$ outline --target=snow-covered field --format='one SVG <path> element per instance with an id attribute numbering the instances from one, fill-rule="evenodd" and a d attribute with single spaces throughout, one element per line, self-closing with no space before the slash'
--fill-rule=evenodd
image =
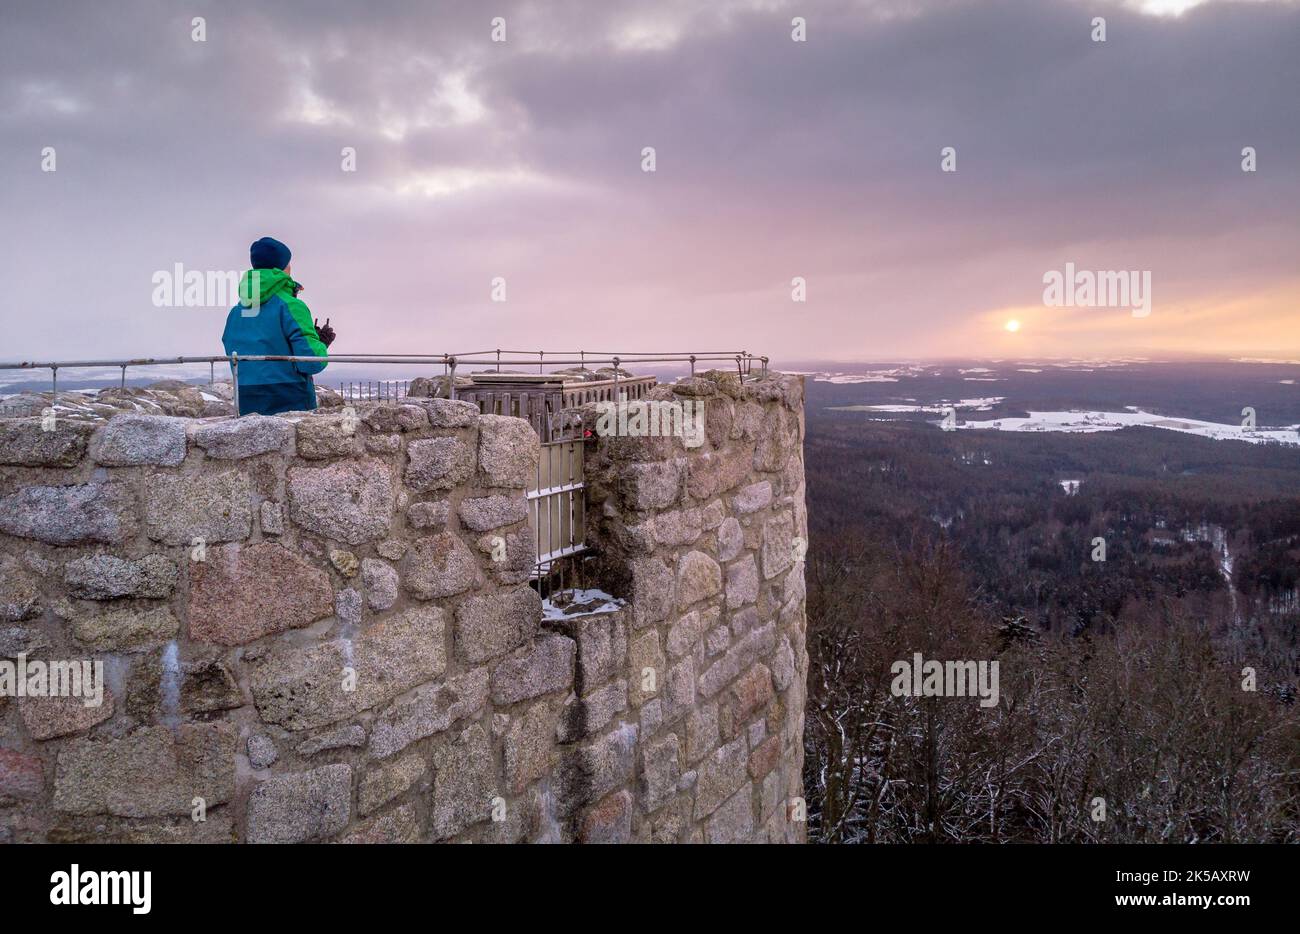
<path id="1" fill-rule="evenodd" d="M 855 384 L 879 382 L 899 382 L 898 377 L 885 375 L 873 374 L 861 375 L 833 374 L 824 376 L 820 375 L 815 377 L 815 381 L 829 382 L 835 384 Z"/>
<path id="2" fill-rule="evenodd" d="M 1011 417 L 980 421 L 968 421 L 955 426 L 960 430 L 991 430 L 1021 432 L 1064 432 L 1079 433 L 1113 431 L 1136 426 L 1155 427 L 1220 440 L 1234 440 L 1252 443 L 1274 443 L 1300 446 L 1299 425 L 1285 428 L 1247 430 L 1239 425 L 1225 424 L 1182 418 L 1174 418 L 1141 411 L 1114 412 L 1082 411 L 1030 412 L 1028 417 Z"/>
<path id="3" fill-rule="evenodd" d="M 1077 372 L 1092 372 L 1098 369 L 1124 368 L 1145 362 L 1145 358 L 1128 358 L 1106 359 L 1083 358 L 1045 361 L 1021 360 L 1010 361 L 994 360 L 987 361 L 993 366 L 963 366 L 953 363 L 911 363 L 871 365 L 865 364 L 859 369 L 849 371 L 829 370 L 785 370 L 790 373 L 799 373 L 811 377 L 814 381 L 842 385 L 898 382 L 905 379 L 923 377 L 955 377 L 973 381 L 1003 379 L 1000 374 L 1012 372 L 1027 373 L 1041 373 L 1047 368 Z"/>
<path id="4" fill-rule="evenodd" d="M 824 382 L 841 385 L 848 385 L 868 383 L 898 382 L 901 378 L 923 376 L 935 369 L 931 367 L 904 365 L 905 366 L 862 370 L 858 372 L 820 371 L 808 373 L 817 382 Z"/>
<path id="5" fill-rule="evenodd" d="M 960 400 L 954 402 L 942 401 L 932 404 L 863 404 L 828 407 L 835 411 L 855 411 L 885 413 L 942 413 L 951 408 L 960 411 L 988 411 L 1006 398 L 1001 396 Z"/>

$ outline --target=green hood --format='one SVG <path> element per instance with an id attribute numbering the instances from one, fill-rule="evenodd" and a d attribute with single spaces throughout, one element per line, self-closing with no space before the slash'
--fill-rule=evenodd
<path id="1" fill-rule="evenodd" d="M 293 297 L 296 283 L 287 273 L 279 269 L 251 269 L 245 272 L 239 284 L 238 292 L 241 303 L 246 306 L 264 303 L 277 294 L 283 292 L 289 297 Z"/>

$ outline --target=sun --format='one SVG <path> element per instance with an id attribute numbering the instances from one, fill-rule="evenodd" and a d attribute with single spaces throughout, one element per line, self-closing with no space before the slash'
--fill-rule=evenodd
<path id="1" fill-rule="evenodd" d="M 1010 319 L 1004 324 L 1004 329 L 1009 332 L 1014 333 L 1019 331 L 1021 327 L 1021 322 L 1016 319 Z"/>

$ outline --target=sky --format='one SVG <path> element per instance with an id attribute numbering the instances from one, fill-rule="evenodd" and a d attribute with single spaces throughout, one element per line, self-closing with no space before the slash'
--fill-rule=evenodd
<path id="1" fill-rule="evenodd" d="M 781 361 L 993 357 L 1230 355 L 1300 357 L 1300 3 L 1261 0 L 1092 2 L 1021 0 L 470 2 L 31 2 L 7 0 L 0 21 L 0 360 L 217 354 L 228 304 L 169 302 L 157 293 L 178 266 L 201 275 L 246 269 L 250 241 L 268 234 L 288 243 L 304 301 L 338 331 L 334 353 L 445 353 L 493 348 L 610 351 L 746 350 Z M 1150 311 L 1045 304 L 1045 274 L 1077 270 L 1149 273 Z M 1255 172 L 1242 171 L 1244 148 L 1255 151 Z"/>

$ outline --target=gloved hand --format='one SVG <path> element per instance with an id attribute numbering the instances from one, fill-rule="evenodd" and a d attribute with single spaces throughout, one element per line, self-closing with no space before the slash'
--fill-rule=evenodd
<path id="1" fill-rule="evenodd" d="M 320 341 L 328 347 L 334 340 L 336 336 L 334 330 L 329 324 L 329 317 L 322 326 L 318 321 L 313 321 Z"/>

